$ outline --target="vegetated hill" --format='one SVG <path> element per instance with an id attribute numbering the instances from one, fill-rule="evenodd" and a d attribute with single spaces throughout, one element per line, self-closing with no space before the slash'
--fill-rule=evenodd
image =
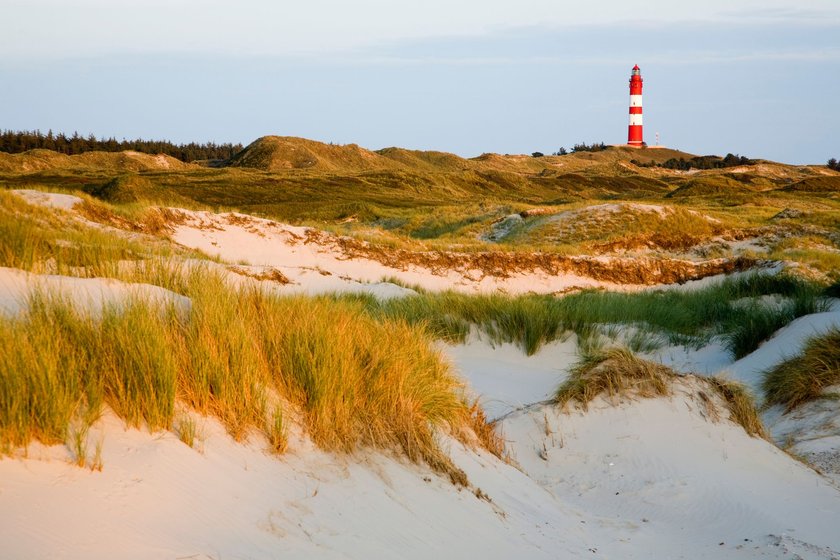
<path id="1" fill-rule="evenodd" d="M 115 152 L 100 152 L 94 151 L 70 156 L 48 150 L 38 149 L 16 154 L 9 154 L 0 152 L 0 172 L 13 173 L 29 173 L 41 171 L 54 170 L 78 171 L 91 170 L 99 172 L 128 172 L 171 170 L 184 170 L 196 167 L 164 154 L 152 155 L 133 151 Z"/>
<path id="2" fill-rule="evenodd" d="M 730 176 L 721 174 L 716 175 L 696 176 L 689 179 L 675 190 L 667 195 L 670 198 L 701 197 L 711 197 L 739 195 L 752 193 L 758 190 L 749 182 L 739 181 Z"/>
<path id="3" fill-rule="evenodd" d="M 580 243 L 598 244 L 599 254 L 633 249 L 654 250 L 678 245 L 689 257 L 688 244 L 699 239 L 706 243 L 703 254 L 724 254 L 729 250 L 721 245 L 758 234 L 749 229 L 767 226 L 774 231 L 781 226 L 767 221 L 784 209 L 814 212 L 813 202 L 819 198 L 820 230 L 812 229 L 809 214 L 785 224 L 787 244 L 779 250 L 789 254 L 815 251 L 792 241 L 808 234 L 812 244 L 835 247 L 827 227 L 834 225 L 836 173 L 822 166 L 792 166 L 757 159 L 755 164 L 708 170 L 679 170 L 632 164 L 694 156 L 666 148 L 638 149 L 614 145 L 595 152 L 581 151 L 561 156 L 542 156 L 486 154 L 470 159 L 443 152 L 410 150 L 394 147 L 373 151 L 354 145 L 331 145 L 305 139 L 271 136 L 253 142 L 224 167 L 206 167 L 157 156 L 131 152 L 113 153 L 91 152 L 71 157 L 42 149 L 14 155 L 0 154 L 0 187 L 77 190 L 114 203 L 150 202 L 177 207 L 231 208 L 296 224 L 317 222 L 353 234 L 399 244 L 418 240 L 448 249 L 453 243 L 471 250 L 486 250 L 496 223 L 518 214 L 531 223 L 533 216 L 555 214 L 578 206 L 625 201 L 675 205 L 715 213 L 731 230 L 699 233 L 673 242 L 669 224 L 657 226 L 650 239 L 640 234 L 618 248 L 613 239 L 554 238 L 537 228 L 504 240 L 506 246 L 528 250 L 545 240 L 545 249 L 574 253 Z M 818 265 L 827 270 L 833 267 L 835 257 L 824 252 Z M 720 243 L 712 238 L 720 233 L 729 237 Z"/>
<path id="4" fill-rule="evenodd" d="M 268 171 L 283 171 L 293 169 L 306 169 L 324 172 L 356 173 L 375 170 L 398 169 L 402 166 L 396 162 L 377 153 L 360 147 L 355 144 L 342 145 L 328 144 L 302 138 L 273 136 L 265 136 L 253 142 L 230 160 L 229 166 L 252 168 Z"/>
<path id="5" fill-rule="evenodd" d="M 454 154 L 445 152 L 412 150 L 396 147 L 390 147 L 375 151 L 380 155 L 396 162 L 407 169 L 429 172 L 450 172 L 463 171 L 471 169 L 469 161 Z"/>
<path id="6" fill-rule="evenodd" d="M 524 173 L 535 173 L 552 166 L 550 161 L 523 155 L 503 156 L 496 154 L 486 154 L 469 160 L 446 152 L 409 150 L 393 147 L 372 152 L 355 144 L 342 145 L 328 144 L 306 139 L 291 137 L 267 136 L 255 141 L 230 160 L 229 165 L 233 167 L 248 168 L 277 172 L 292 170 L 307 170 L 338 174 L 350 174 L 374 171 L 396 171 L 422 173 L 447 173 L 467 171 L 500 171 Z"/>
<path id="7" fill-rule="evenodd" d="M 622 147 L 609 147 L 598 152 L 577 152 L 561 156 L 532 157 L 528 155 L 487 153 L 468 159 L 447 152 L 410 150 L 396 147 L 392 147 L 371 151 L 354 144 L 342 145 L 329 144 L 295 137 L 266 136 L 255 141 L 230 160 L 229 166 L 276 172 L 292 170 L 307 170 L 343 174 L 388 170 L 423 173 L 448 173 L 466 171 L 495 171 L 526 174 L 534 174 L 554 170 L 567 172 L 607 165 L 606 173 L 620 163 L 627 164 L 634 158 L 643 163 L 654 162 L 658 163 L 677 156 L 691 157 L 691 154 L 668 149 L 656 149 L 644 150 Z"/>
<path id="8" fill-rule="evenodd" d="M 783 188 L 784 191 L 795 192 L 828 193 L 840 194 L 840 174 L 835 175 L 829 175 L 807 178 Z"/>

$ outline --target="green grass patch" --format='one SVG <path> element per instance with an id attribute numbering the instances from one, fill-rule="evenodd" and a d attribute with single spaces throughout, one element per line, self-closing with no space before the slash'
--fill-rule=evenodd
<path id="1" fill-rule="evenodd" d="M 753 274 L 723 280 L 710 286 L 693 290 L 664 289 L 633 293 L 590 291 L 559 297 L 544 295 L 507 296 L 502 294 L 468 295 L 453 292 L 431 293 L 382 301 L 369 296 L 339 296 L 340 299 L 361 300 L 372 315 L 385 319 L 402 319 L 413 324 L 424 324 L 436 337 L 452 342 L 463 342 L 474 325 L 496 342 L 516 342 L 530 355 L 544 344 L 562 337 L 571 330 L 585 339 L 602 325 L 633 325 L 632 344 L 639 349 L 655 347 L 663 339 L 676 344 L 702 345 L 715 336 L 738 340 L 732 343 L 733 354 L 752 351 L 773 332 L 797 317 L 825 309 L 826 304 L 819 287 L 787 275 Z M 774 294 L 784 299 L 785 303 L 777 313 L 760 305 L 743 305 L 743 300 Z"/>

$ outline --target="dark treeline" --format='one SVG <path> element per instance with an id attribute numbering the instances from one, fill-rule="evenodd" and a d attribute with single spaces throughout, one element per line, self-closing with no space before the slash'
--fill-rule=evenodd
<path id="1" fill-rule="evenodd" d="M 573 145 L 572 152 L 596 152 L 606 150 L 608 146 L 604 142 L 600 142 L 589 144 L 584 142 Z"/>
<path id="2" fill-rule="evenodd" d="M 583 142 L 574 145 L 571 149 L 571 153 L 582 152 L 596 152 L 605 150 L 609 147 L 603 142 L 594 142 L 590 144 Z M 566 148 L 561 146 L 557 151 L 551 154 L 555 156 L 562 156 L 570 153 Z M 535 157 L 539 157 L 543 155 L 539 151 L 532 154 Z"/>
<path id="3" fill-rule="evenodd" d="M 229 143 L 217 144 L 212 142 L 202 143 L 174 144 L 168 141 L 139 139 L 118 141 L 113 138 L 97 138 L 92 134 L 86 137 L 79 135 L 76 131 L 70 137 L 62 133 L 54 134 L 51 130 L 45 134 L 39 131 L 15 131 L 7 130 L 0 133 L 0 152 L 19 153 L 34 149 L 46 149 L 69 155 L 79 154 L 90 151 L 118 152 L 128 150 L 152 154 L 165 154 L 185 162 L 200 160 L 221 160 L 228 159 L 243 149 L 243 145 Z"/>
<path id="4" fill-rule="evenodd" d="M 642 167 L 661 167 L 671 169 L 686 170 L 693 169 L 715 169 L 754 164 L 756 160 L 750 159 L 744 156 L 740 156 L 736 154 L 728 153 L 725 157 L 713 156 L 699 156 L 691 158 L 687 160 L 683 158 L 672 158 L 662 163 L 642 163 L 636 160 L 631 160 L 632 164 Z"/>

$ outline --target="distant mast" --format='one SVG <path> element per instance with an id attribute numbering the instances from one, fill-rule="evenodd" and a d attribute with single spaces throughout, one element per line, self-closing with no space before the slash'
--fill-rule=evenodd
<path id="1" fill-rule="evenodd" d="M 643 80 L 641 74 L 639 66 L 635 65 L 632 70 L 630 81 L 630 96 L 629 117 L 628 140 L 628 145 L 641 147 L 643 143 L 642 95 Z"/>

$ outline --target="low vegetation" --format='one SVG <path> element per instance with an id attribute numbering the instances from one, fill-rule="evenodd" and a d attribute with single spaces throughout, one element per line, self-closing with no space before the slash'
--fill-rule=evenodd
<path id="1" fill-rule="evenodd" d="M 647 398 L 671 395 L 671 381 L 676 375 L 673 371 L 662 365 L 640 359 L 627 349 L 610 349 L 585 356 L 570 372 L 568 378 L 555 392 L 555 400 L 561 407 L 573 401 L 585 408 L 592 400 L 603 394 L 612 399 L 626 396 Z"/>
<path id="2" fill-rule="evenodd" d="M 175 429 L 188 444 L 195 437 L 182 421 L 176 426 L 177 402 L 202 414 L 218 417 L 234 438 L 243 439 L 253 432 L 263 433 L 274 451 L 286 449 L 285 433 L 288 420 L 297 417 L 314 441 L 325 449 L 349 452 L 364 446 L 398 450 L 413 461 L 423 461 L 461 485 L 467 480 L 436 444 L 436 431 L 443 430 L 466 442 L 489 446 L 492 452 L 502 455 L 501 444 L 474 405 L 466 401 L 460 386 L 430 342 L 426 329 L 398 320 L 373 320 L 357 303 L 324 299 L 273 297 L 256 290 L 230 290 L 219 277 L 198 270 L 190 275 L 186 292 L 192 303 L 188 317 L 174 307 L 160 309 L 150 302 L 132 301 L 94 318 L 47 293 L 34 297 L 25 316 L 0 319 L 0 441 L 7 452 L 34 439 L 50 444 L 68 441 L 70 425 L 90 426 L 106 405 L 129 424 L 154 430 Z"/>
<path id="3" fill-rule="evenodd" d="M 468 295 L 452 292 L 424 293 L 417 296 L 381 301 L 371 297 L 346 296 L 342 298 L 363 299 L 369 312 L 378 317 L 404 320 L 410 323 L 426 325 L 436 337 L 455 342 L 464 340 L 475 325 L 495 342 L 514 342 L 522 345 L 528 354 L 533 354 L 545 343 L 559 338 L 572 331 L 585 339 L 603 325 L 628 325 L 654 337 L 660 337 L 675 343 L 702 345 L 715 336 L 723 336 L 736 358 L 753 350 L 777 329 L 802 315 L 825 309 L 827 304 L 820 287 L 790 276 L 765 274 L 750 274 L 691 290 L 664 289 L 633 293 L 587 291 L 558 298 L 550 295 L 532 295 L 512 296 L 500 294 Z M 744 303 L 767 295 L 776 295 L 782 303 L 776 307 Z"/>
<path id="4" fill-rule="evenodd" d="M 788 411 L 806 403 L 826 396 L 825 392 L 827 388 L 840 385 L 840 329 L 834 328 L 825 333 L 814 337 L 807 341 L 799 355 L 789 358 L 765 372 L 762 384 L 766 405 L 781 405 Z"/>
<path id="5" fill-rule="evenodd" d="M 605 396 L 611 400 L 668 396 L 672 394 L 674 382 L 682 377 L 666 366 L 640 359 L 627 349 L 614 348 L 587 355 L 572 369 L 567 379 L 555 392 L 555 401 L 560 407 L 573 403 L 587 409 L 588 404 L 597 397 Z M 703 404 L 707 417 L 714 421 L 720 419 L 717 402 L 722 403 L 730 420 L 742 426 L 749 435 L 767 439 L 768 434 L 761 421 L 752 399 L 745 387 L 735 382 L 718 378 L 692 377 L 697 383 L 708 388 L 713 398 L 700 389 L 695 395 Z"/>
<path id="6" fill-rule="evenodd" d="M 797 316 L 825 309 L 819 286 L 786 275 L 750 274 L 693 290 L 654 290 L 631 294 L 588 291 L 563 296 L 433 293 L 383 301 L 359 295 L 328 298 L 279 298 L 254 289 L 232 290 L 220 278 L 179 258 L 205 256 L 175 247 L 164 238 L 178 218 L 149 204 L 231 208 L 362 237 L 380 247 L 408 248 L 445 269 L 455 263 L 467 270 L 559 269 L 556 262 L 585 250 L 619 253 L 632 249 L 614 230 L 631 231 L 630 241 L 670 256 L 713 238 L 735 242 L 756 235 L 776 236 L 766 254 L 801 261 L 830 277 L 835 272 L 839 204 L 830 172 L 775 166 L 772 176 L 716 171 L 722 165 L 745 165 L 740 156 L 706 159 L 663 149 L 625 151 L 600 144 L 578 145 L 565 156 L 522 157 L 487 154 L 468 160 L 453 155 L 388 148 L 374 153 L 355 146 L 328 146 L 295 138 L 256 143 L 230 167 L 214 169 L 195 166 L 130 168 L 114 154 L 83 154 L 83 165 L 59 154 L 30 153 L 0 158 L 0 185 L 15 188 L 64 188 L 87 193 L 77 212 L 100 225 L 83 224 L 59 211 L 36 208 L 10 192 L 0 191 L 0 265 L 34 272 L 106 277 L 155 284 L 190 297 L 191 312 L 137 300 L 93 318 L 50 294 L 36 295 L 24 316 L 0 319 L 0 445 L 6 453 L 33 440 L 79 446 L 78 460 L 90 462 L 81 436 L 107 406 L 129 424 L 174 431 L 192 447 L 197 434 L 190 413 L 217 416 L 235 439 L 260 433 L 274 452 L 286 450 L 290 428 L 301 425 L 322 448 L 350 452 L 363 446 L 395 450 L 416 461 L 424 461 L 462 484 L 464 477 L 439 448 L 435 435 L 443 431 L 503 455 L 503 444 L 476 404 L 467 402 L 460 387 L 429 343 L 434 338 L 460 342 L 476 327 L 495 342 L 516 342 L 532 355 L 545 343 L 576 333 L 583 345 L 610 331 L 628 333 L 634 348 L 649 349 L 661 342 L 701 345 L 718 336 L 740 358 Z M 628 201 L 663 199 L 671 194 L 668 221 L 653 213 L 634 216 L 631 224 L 595 224 L 564 241 L 524 230 L 500 246 L 482 238 L 497 220 L 516 214 L 531 224 L 561 211 Z M 667 391 L 668 372 L 626 355 L 615 354 L 607 360 L 593 357 L 563 394 L 582 402 L 601 392 L 620 394 L 628 387 L 643 394 Z M 711 386 L 749 433 L 762 435 L 741 387 L 715 380 Z M 705 170 L 690 177 L 664 164 L 684 158 Z M 630 156 L 657 167 L 630 168 Z M 302 145 L 308 150 L 300 161 L 288 159 Z"/>

